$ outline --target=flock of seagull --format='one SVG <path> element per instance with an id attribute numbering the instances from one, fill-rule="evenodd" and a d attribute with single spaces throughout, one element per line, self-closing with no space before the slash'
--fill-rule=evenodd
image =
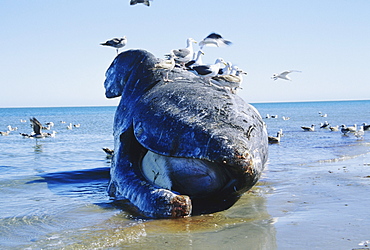
<path id="1" fill-rule="evenodd" d="M 199 76 L 204 78 L 206 82 L 211 84 L 214 83 L 219 86 L 221 81 L 228 83 L 227 86 L 221 86 L 224 87 L 229 87 L 234 92 L 238 87 L 239 89 L 243 80 L 242 75 L 246 75 L 247 73 L 235 65 L 230 62 L 226 62 L 223 58 L 217 58 L 214 64 L 204 64 L 201 57 L 205 54 L 203 50 L 204 47 L 225 47 L 230 45 L 233 43 L 225 39 L 219 34 L 215 33 L 212 33 L 199 42 L 199 50 L 195 51 L 193 45 L 198 42 L 192 38 L 188 38 L 186 41 L 186 48 L 172 49 L 169 54 L 165 55 L 165 59 L 159 59 L 160 61 L 153 66 L 152 70 L 167 70 L 166 75 L 163 80 L 166 82 L 172 81 L 168 78 L 168 74 L 176 67 L 188 70 Z M 109 46 L 115 48 L 118 54 L 119 49 L 123 47 L 127 44 L 127 39 L 125 36 L 121 38 L 115 38 L 99 44 L 105 46 Z"/>
<path id="2" fill-rule="evenodd" d="M 169 73 L 176 67 L 179 67 L 188 70 L 205 79 L 206 82 L 215 84 L 222 87 L 228 87 L 234 93 L 240 86 L 243 80 L 243 75 L 247 75 L 246 72 L 230 62 L 226 62 L 223 58 L 217 58 L 214 64 L 204 64 L 201 57 L 205 54 L 203 48 L 208 46 L 215 47 L 223 47 L 231 45 L 232 42 L 223 38 L 220 34 L 212 33 L 199 42 L 199 51 L 194 50 L 193 44 L 198 43 L 192 38 L 188 38 L 186 41 L 186 48 L 172 49 L 169 54 L 165 54 L 165 59 L 155 64 L 153 70 L 167 70 L 166 75 L 163 80 L 166 82 L 172 81 L 168 77 Z M 99 44 L 101 45 L 115 48 L 118 55 L 119 50 L 127 45 L 127 37 L 123 36 L 122 38 L 114 38 Z M 274 80 L 281 79 L 291 81 L 291 79 L 287 75 L 293 72 L 302 72 L 297 70 L 289 70 L 279 73 L 274 73 L 271 78 Z M 135 4 L 141 2 L 135 0 Z M 227 86 L 224 85 L 225 81 Z"/>
<path id="3" fill-rule="evenodd" d="M 352 134 L 357 138 L 360 140 L 364 138 L 363 137 L 365 133 L 365 131 L 370 131 L 370 126 L 369 124 L 363 123 L 359 126 L 356 124 L 349 126 L 342 124 L 343 125 L 330 126 L 329 122 L 325 120 L 325 122 L 319 124 L 320 129 L 328 129 L 333 132 L 337 131 L 341 132 L 343 136 L 348 136 Z M 269 144 L 273 144 L 280 143 L 280 140 L 283 135 L 283 132 L 281 128 L 277 133 L 277 136 L 268 136 L 268 140 Z M 315 131 L 316 124 L 312 124 L 311 126 L 300 126 L 303 131 L 311 132 Z M 267 113 L 266 119 L 274 118 L 278 118 L 278 116 L 276 115 L 271 116 Z M 327 114 L 322 114 L 320 111 L 319 114 L 322 117 L 327 117 Z M 283 118 L 284 120 L 288 120 L 289 119 L 284 119 L 284 116 Z"/>
<path id="4" fill-rule="evenodd" d="M 29 134 L 25 133 L 18 133 L 22 136 L 26 138 L 33 138 L 38 139 L 42 138 L 55 137 L 55 136 L 57 132 L 56 131 L 52 131 L 52 133 L 47 132 L 43 132 L 43 130 L 51 130 L 51 128 L 55 126 L 53 122 L 49 122 L 44 125 L 43 125 L 34 117 L 30 118 L 31 126 L 33 131 Z M 15 131 L 19 130 L 18 129 L 17 127 L 13 127 L 10 125 L 7 126 L 7 131 L 3 132 L 4 131 L 0 131 L 0 135 L 2 136 L 6 136 L 10 134 L 10 132 Z M 66 129 L 80 128 L 80 124 L 75 124 L 69 123 L 66 127 Z M 27 121 L 22 119 L 21 122 L 25 122 Z M 61 123 L 66 123 L 63 121 L 61 121 Z"/>

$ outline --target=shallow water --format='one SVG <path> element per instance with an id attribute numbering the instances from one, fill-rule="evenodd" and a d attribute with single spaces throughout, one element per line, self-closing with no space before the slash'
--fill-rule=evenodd
<path id="1" fill-rule="evenodd" d="M 352 135 L 343 137 L 340 133 L 318 128 L 318 123 L 327 121 L 333 125 L 369 123 L 370 101 L 354 102 L 336 102 L 255 104 L 263 117 L 267 114 L 280 116 L 276 119 L 264 119 L 272 136 L 281 128 L 284 134 L 280 144 L 269 146 L 269 162 L 259 183 L 228 210 L 214 214 L 171 220 L 146 220 L 133 218 L 129 213 L 116 208 L 107 195 L 106 190 L 109 177 L 109 161 L 101 147 L 113 147 L 112 125 L 115 107 L 41 108 L 0 109 L 0 131 L 5 131 L 7 125 L 18 126 L 18 131 L 11 132 L 9 136 L 0 136 L 0 146 L 2 153 L 0 160 L 0 208 L 0 249 L 120 249 L 126 247 L 134 249 L 158 249 L 169 248 L 192 249 L 351 249 L 363 247 L 365 241 L 370 239 L 368 213 L 370 182 L 370 132 L 366 132 L 364 138 L 360 140 Z M 43 123 L 52 121 L 56 125 L 51 129 L 57 131 L 56 138 L 36 139 L 22 138 L 19 133 L 31 133 L 28 119 L 33 116 Z M 316 123 L 316 132 L 303 132 L 299 126 L 309 126 Z M 81 124 L 80 128 L 66 129 L 68 123 Z M 320 117 L 319 112 L 328 113 L 328 117 Z M 290 120 L 284 121 L 281 116 L 290 116 Z M 19 119 L 26 119 L 24 124 Z"/>

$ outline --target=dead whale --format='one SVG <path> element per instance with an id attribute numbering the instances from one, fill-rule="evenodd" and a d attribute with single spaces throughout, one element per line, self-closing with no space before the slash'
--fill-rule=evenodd
<path id="1" fill-rule="evenodd" d="M 239 97 L 223 88 L 211 85 L 202 78 L 183 68 L 174 68 L 167 76 L 172 81 L 164 81 L 167 70 L 153 68 L 159 59 L 145 50 L 128 50 L 118 55 L 107 70 L 104 84 L 107 98 L 121 97 L 114 119 L 114 153 L 111 165 L 108 194 L 116 200 L 122 200 L 131 205 L 137 213 L 145 217 L 156 218 L 183 217 L 193 214 L 210 213 L 227 209 L 235 203 L 241 195 L 252 187 L 258 180 L 267 160 L 268 150 L 267 132 L 263 121 L 257 110 Z"/>

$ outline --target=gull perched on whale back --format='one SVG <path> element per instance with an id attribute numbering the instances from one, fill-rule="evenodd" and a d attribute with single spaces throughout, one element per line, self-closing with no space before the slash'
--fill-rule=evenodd
<path id="1" fill-rule="evenodd" d="M 118 55 L 118 50 L 123 47 L 127 44 L 127 39 L 125 35 L 124 37 L 120 38 L 114 38 L 103 43 L 100 43 L 100 45 L 105 46 L 109 46 L 115 48 L 116 48 L 117 53 Z"/>
<path id="2" fill-rule="evenodd" d="M 130 3 L 130 5 L 136 5 L 138 3 L 142 3 L 147 6 L 150 6 L 150 1 L 154 1 L 152 0 L 148 1 L 150 0 L 131 0 Z"/>
<path id="3" fill-rule="evenodd" d="M 191 60 L 192 60 L 193 54 L 193 43 L 198 43 L 192 38 L 188 38 L 187 40 L 187 44 L 186 48 L 178 49 L 173 49 L 172 52 L 174 53 L 175 57 L 175 61 L 182 63 L 183 66 L 185 66 L 185 64 Z"/>
<path id="4" fill-rule="evenodd" d="M 233 43 L 229 41 L 222 38 L 222 36 L 216 33 L 212 33 L 209 35 L 200 42 L 199 45 L 201 49 L 205 46 L 215 46 L 217 47 L 228 46 L 232 44 Z"/>
<path id="5" fill-rule="evenodd" d="M 193 56 L 193 60 L 190 61 L 185 64 L 185 65 L 187 68 L 191 68 L 193 66 L 201 65 L 203 64 L 201 56 L 205 54 L 204 53 L 202 50 L 200 50 L 196 53 L 195 54 L 194 52 L 195 56 Z"/>
<path id="6" fill-rule="evenodd" d="M 169 58 L 166 60 L 161 60 L 160 62 L 156 63 L 152 69 L 153 70 L 157 69 L 161 69 L 168 70 L 166 74 L 166 77 L 162 80 L 166 81 L 164 82 L 173 81 L 168 78 L 169 72 L 173 70 L 175 66 L 175 62 L 174 58 L 175 58 L 173 51 L 171 51 L 169 55 L 165 55 Z"/>
<path id="7" fill-rule="evenodd" d="M 242 87 L 240 87 L 243 81 L 243 77 L 242 76 L 243 74 L 247 75 L 248 74 L 237 66 L 233 65 L 231 68 L 230 74 L 224 75 L 224 73 L 213 78 L 216 80 L 221 80 L 225 82 L 217 82 L 222 84 L 217 84 L 217 85 L 230 88 L 230 89 L 232 93 L 236 93 L 237 89 Z M 226 63 L 229 65 L 232 65 L 228 63 Z"/>
<path id="8" fill-rule="evenodd" d="M 287 75 L 293 72 L 300 72 L 302 71 L 294 70 L 286 70 L 288 71 L 284 71 L 278 74 L 276 73 L 273 74 L 271 78 L 274 80 L 277 80 L 278 78 L 291 81 L 291 80 Z"/>
<path id="9" fill-rule="evenodd" d="M 212 77 L 217 76 L 222 63 L 223 64 L 226 65 L 226 63 L 222 58 L 218 58 L 215 62 L 214 64 L 208 65 L 200 65 L 192 67 L 193 71 L 194 69 L 198 75 L 205 78 L 206 79 L 210 82 Z"/>

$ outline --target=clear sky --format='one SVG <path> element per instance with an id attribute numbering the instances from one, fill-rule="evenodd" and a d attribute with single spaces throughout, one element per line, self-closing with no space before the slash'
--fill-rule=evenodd
<path id="1" fill-rule="evenodd" d="M 274 102 L 370 99 L 370 0 L 339 0 L 333 1 L 311 0 L 298 1 L 270 0 L 261 1 L 249 0 L 153 0 L 151 7 L 140 4 L 131 7 L 128 0 L 60 0 L 56 1 L 44 0 L 2 0 L 0 4 L 0 85 L 0 107 L 95 106 L 113 106 L 118 104 L 119 99 L 106 99 L 104 93 L 105 72 L 116 55 L 116 50 L 98 44 L 114 37 L 128 36 L 128 44 L 124 49 L 143 48 L 161 58 L 172 49 L 185 47 L 187 38 L 191 37 L 199 41 L 214 31 L 233 42 L 232 46 L 221 48 L 205 47 L 203 62 L 212 64 L 216 58 L 221 57 L 245 70 L 249 74 L 244 78 L 243 89 L 238 93 L 246 102 Z M 300 70 L 303 72 L 289 75 L 294 81 L 272 80 L 271 75 L 285 70 Z"/>

